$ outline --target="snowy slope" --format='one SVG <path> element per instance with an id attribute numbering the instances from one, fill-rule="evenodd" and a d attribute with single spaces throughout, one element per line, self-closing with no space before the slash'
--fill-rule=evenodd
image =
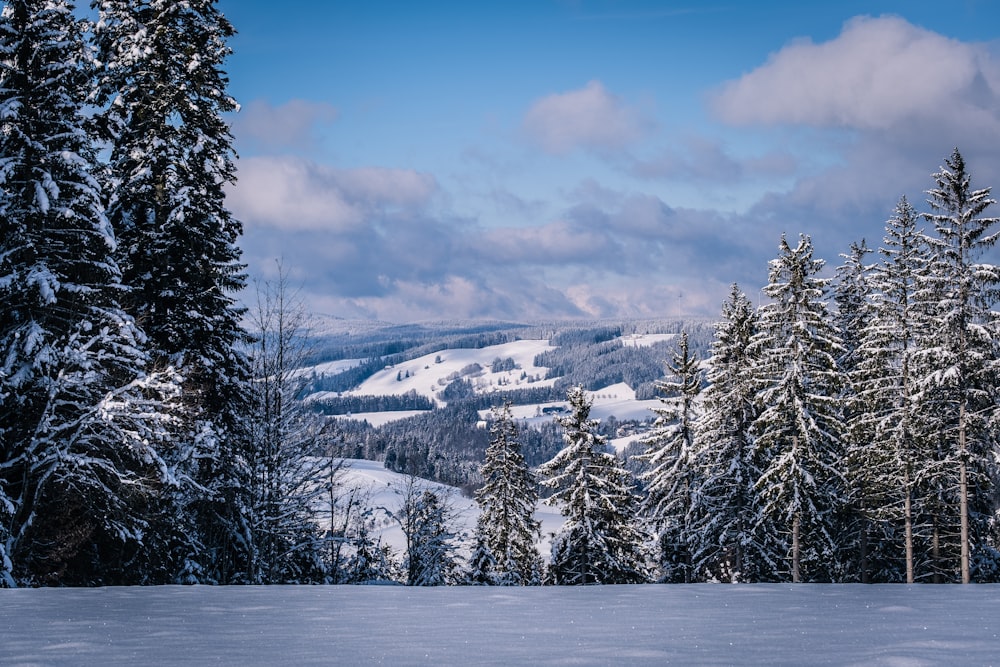
<path id="1" fill-rule="evenodd" d="M 355 367 L 365 362 L 361 359 L 344 359 L 321 363 L 300 369 L 293 375 L 300 377 L 309 377 L 313 375 L 320 376 L 331 375 L 335 375 Z"/>
<path id="2" fill-rule="evenodd" d="M 554 349 L 547 340 L 520 340 L 514 342 L 481 348 L 448 349 L 384 368 L 353 390 L 339 394 L 319 392 L 310 395 L 306 400 L 321 400 L 327 396 L 346 395 L 401 395 L 413 392 L 431 399 L 439 406 L 445 405 L 439 394 L 451 382 L 460 378 L 471 382 L 476 393 L 480 394 L 511 389 L 552 386 L 556 378 L 544 379 L 549 369 L 533 365 L 537 354 Z M 590 393 L 593 401 L 592 418 L 604 420 L 613 415 L 619 420 L 645 420 L 651 416 L 651 408 L 658 406 L 659 401 L 636 401 L 634 390 L 623 382 Z M 530 425 L 543 421 L 551 421 L 552 415 L 541 412 L 546 408 L 568 407 L 564 400 L 550 403 L 514 407 L 514 416 Z M 353 414 L 349 418 L 368 421 L 374 427 L 419 413 L 413 410 L 375 413 Z M 675 338 L 677 334 L 631 334 L 621 338 L 623 345 L 648 346 Z M 360 360 L 344 360 L 301 369 L 301 373 L 311 375 L 331 374 L 358 364 Z M 493 373 L 490 366 L 497 359 L 513 359 L 517 369 Z"/>
<path id="3" fill-rule="evenodd" d="M 523 340 L 504 344 L 476 349 L 450 349 L 427 355 L 383 369 L 364 382 L 356 389 L 347 393 L 358 395 L 398 395 L 413 391 L 442 403 L 436 396 L 453 380 L 461 378 L 471 381 L 477 393 L 485 393 L 498 390 L 531 386 L 550 386 L 555 380 L 542 380 L 548 369 L 532 365 L 535 356 L 552 348 L 545 340 Z M 496 358 L 505 359 L 511 357 L 518 366 L 516 370 L 492 373 L 489 368 Z M 481 372 L 469 372 L 469 367 L 477 363 L 482 368 Z M 539 380 L 530 382 L 522 378 L 522 374 Z"/>
<path id="4" fill-rule="evenodd" d="M 408 480 L 407 476 L 387 470 L 380 462 L 356 459 L 345 459 L 346 470 L 341 481 L 342 489 L 358 488 L 368 494 L 367 506 L 395 512 L 400 508 Z M 473 534 L 479 511 L 474 499 L 463 496 L 455 488 L 425 480 L 416 480 L 420 487 L 435 491 L 441 497 L 447 499 L 455 511 L 456 524 L 452 528 L 458 533 Z M 560 530 L 564 520 L 558 509 L 540 503 L 535 515 L 542 525 L 542 539 L 539 545 L 540 552 L 544 558 L 548 558 L 550 546 L 550 534 Z M 389 544 L 398 555 L 405 550 L 405 540 L 399 525 L 385 514 L 381 512 L 377 528 L 383 543 Z"/>

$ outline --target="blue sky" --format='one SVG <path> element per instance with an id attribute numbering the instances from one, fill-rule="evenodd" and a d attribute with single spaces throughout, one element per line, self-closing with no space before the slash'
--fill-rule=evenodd
<path id="1" fill-rule="evenodd" d="M 893 205 L 904 194 L 921 209 L 932 174 L 956 145 L 963 151 L 977 187 L 1000 185 L 1000 7 L 991 2 L 734 2 L 714 4 L 639 1 L 365 2 L 290 0 L 280 7 L 259 0 L 220 0 L 219 6 L 239 31 L 226 67 L 241 110 L 232 120 L 239 160 L 239 182 L 229 190 L 229 205 L 246 227 L 242 245 L 252 276 L 272 278 L 279 257 L 312 311 L 343 317 L 406 321 L 461 318 L 532 318 L 715 315 L 733 281 L 753 296 L 765 282 L 782 233 L 811 235 L 818 255 L 835 267 L 851 242 L 864 238 L 876 248 Z"/>

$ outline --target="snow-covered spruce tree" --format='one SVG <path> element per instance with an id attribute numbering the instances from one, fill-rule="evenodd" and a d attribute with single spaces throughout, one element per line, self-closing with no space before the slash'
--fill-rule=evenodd
<path id="1" fill-rule="evenodd" d="M 875 319 L 875 300 L 871 278 L 874 269 L 869 262 L 868 255 L 872 252 L 863 241 L 851 244 L 849 253 L 842 254 L 843 264 L 837 268 L 833 294 L 837 307 L 834 320 L 842 340 L 843 349 L 838 358 L 838 364 L 844 378 L 841 400 L 845 430 L 845 476 L 848 486 L 848 502 L 840 530 L 847 579 L 865 582 L 898 580 L 898 537 L 894 525 L 874 518 L 882 501 L 877 495 L 879 486 L 871 484 L 874 460 L 885 454 L 884 450 L 873 450 L 874 425 L 869 415 L 880 407 L 869 404 L 870 394 L 862 395 L 860 388 L 866 385 L 866 379 L 878 382 L 881 378 L 877 368 L 865 362 L 864 345 L 865 330 Z"/>
<path id="2" fill-rule="evenodd" d="M 249 561 L 241 515 L 245 508 L 245 448 L 253 444 L 240 434 L 244 390 L 248 377 L 247 363 L 240 351 L 245 336 L 234 295 L 246 284 L 237 241 L 242 228 L 225 207 L 223 187 L 234 180 L 232 137 L 222 114 L 236 109 L 222 65 L 230 50 L 227 41 L 235 31 L 211 0 L 92 0 L 100 15 L 95 34 L 101 68 L 99 102 L 104 106 L 97 123 L 109 148 L 107 215 L 120 239 L 118 258 L 129 292 L 125 307 L 147 334 L 156 366 L 177 366 L 183 375 L 184 423 L 177 431 L 178 453 L 169 463 L 179 478 L 195 482 L 179 489 L 170 506 L 163 509 L 158 532 L 169 533 L 170 576 L 189 581 L 246 581 Z"/>
<path id="3" fill-rule="evenodd" d="M 523 457 L 517 426 L 512 418 L 510 402 L 493 408 L 490 441 L 481 470 L 483 485 L 476 493 L 476 500 L 481 510 L 476 529 L 476 550 L 472 562 L 474 578 L 479 583 L 489 583 L 497 585 L 536 585 L 542 582 L 542 561 L 535 544 L 540 536 L 540 525 L 533 515 L 538 496 L 536 483 Z"/>
<path id="4" fill-rule="evenodd" d="M 398 566 L 393 557 L 391 547 L 381 543 L 381 538 L 373 538 L 372 534 L 371 515 L 367 514 L 362 517 L 352 537 L 354 552 L 349 558 L 344 569 L 343 583 L 352 584 L 369 584 L 395 581 L 398 576 Z"/>
<path id="5" fill-rule="evenodd" d="M 753 306 L 735 283 L 722 309 L 723 320 L 717 325 L 708 365 L 703 407 L 695 424 L 695 466 L 700 472 L 700 479 L 691 499 L 690 521 L 692 574 L 694 579 L 736 582 L 751 582 L 772 577 L 759 551 L 762 541 L 755 536 L 756 483 L 761 471 L 750 429 L 758 413 L 751 373 L 755 365 L 749 345 L 757 329 L 757 316 Z"/>
<path id="6" fill-rule="evenodd" d="M 657 416 L 654 428 L 644 442 L 647 451 L 638 457 L 649 466 L 642 479 L 647 483 L 646 495 L 642 503 L 642 514 L 656 538 L 660 569 L 659 580 L 666 583 L 689 583 L 691 579 L 691 559 L 688 542 L 695 540 L 688 527 L 693 491 L 702 481 L 695 466 L 694 425 L 698 417 L 698 397 L 701 391 L 702 375 L 697 356 L 691 353 L 687 333 L 682 331 L 677 347 L 667 368 L 673 379 L 657 383 L 661 405 L 653 410 Z"/>
<path id="7" fill-rule="evenodd" d="M 93 70 L 83 37 L 85 24 L 75 18 L 72 4 L 56 0 L 12 0 L 5 3 L 0 16 L 0 298 L 0 560 L 0 585 L 83 585 L 142 582 L 135 564 L 145 550 L 146 510 L 156 493 L 171 482 L 162 460 L 171 397 L 176 386 L 170 373 L 147 373 L 142 334 L 120 307 L 121 275 L 113 257 L 116 239 L 104 213 L 99 186 L 95 179 L 96 149 L 86 130 L 85 106 L 93 85 Z"/>
<path id="8" fill-rule="evenodd" d="M 552 505 L 559 505 L 566 520 L 561 530 L 554 538 L 549 572 L 555 583 L 561 585 L 639 583 L 649 580 L 643 547 L 646 537 L 635 524 L 639 506 L 631 476 L 614 455 L 605 451 L 605 439 L 596 433 L 597 422 L 589 418 L 591 405 L 583 388 L 578 385 L 567 392 L 572 414 L 556 419 L 564 430 L 563 438 L 566 445 L 554 458 L 540 467 L 540 474 L 544 476 L 543 484 L 556 491 L 545 501 Z"/>
<path id="9" fill-rule="evenodd" d="M 472 551 L 469 557 L 467 572 L 465 578 L 465 585 L 496 585 L 496 575 L 498 568 L 496 559 L 486 543 L 483 529 L 479 526 L 482 520 L 478 520 Z"/>
<path id="10" fill-rule="evenodd" d="M 751 353 L 756 357 L 755 380 L 758 385 L 757 400 L 763 408 L 751 428 L 763 469 L 755 487 L 761 498 L 758 521 L 768 542 L 768 557 L 776 566 L 773 576 L 795 582 L 836 579 L 839 546 L 836 537 L 837 518 L 846 501 L 843 475 L 843 438 L 839 399 L 843 380 L 835 362 L 842 348 L 824 299 L 830 280 L 817 276 L 825 262 L 813 258 L 813 245 L 805 235 L 793 249 L 782 236 L 779 257 L 770 262 L 769 284 L 763 290 L 772 301 L 760 307 L 759 328 L 751 343 Z"/>
<path id="11" fill-rule="evenodd" d="M 454 583 L 457 564 L 454 552 L 455 548 L 453 541 L 456 537 L 449 527 L 449 509 L 435 492 L 426 488 L 417 500 L 413 508 L 414 516 L 414 531 L 409 540 L 410 545 L 407 555 L 407 586 L 439 586 Z"/>
<path id="12" fill-rule="evenodd" d="M 921 383 L 932 402 L 942 458 L 953 471 L 954 486 L 943 484 L 958 520 L 958 575 L 964 584 L 972 580 L 973 570 L 980 570 L 982 577 L 995 578 L 999 555 L 987 539 L 994 507 L 993 494 L 995 442 L 994 421 L 998 394 L 998 357 L 996 322 L 992 308 L 997 302 L 1000 268 L 978 261 L 985 250 L 997 243 L 996 218 L 983 215 L 994 202 L 989 188 L 974 190 L 963 158 L 957 148 L 933 177 L 937 186 L 927 192 L 931 212 L 923 215 L 933 226 L 935 233 L 926 237 L 931 249 L 930 289 L 939 297 L 928 332 L 931 337 L 923 342 L 919 368 Z"/>
<path id="13" fill-rule="evenodd" d="M 934 452 L 926 449 L 928 439 L 920 435 L 918 394 L 913 371 L 918 340 L 926 319 L 921 302 L 926 300 L 917 283 L 928 269 L 927 246 L 917 226 L 918 214 L 903 196 L 886 224 L 880 262 L 871 268 L 869 277 L 872 293 L 871 312 L 862 328 L 856 363 L 851 373 L 858 407 L 851 423 L 855 434 L 849 455 L 848 475 L 852 489 L 852 504 L 862 509 L 873 533 L 869 544 L 881 550 L 878 564 L 872 560 L 872 581 L 914 581 L 916 576 L 914 537 L 917 496 L 916 478 L 933 465 Z M 900 563 L 902 553 L 903 572 L 894 563 Z"/>
<path id="14" fill-rule="evenodd" d="M 253 377 L 247 392 L 249 407 L 246 422 L 249 440 L 254 444 L 246 449 L 247 478 L 245 492 L 248 503 L 243 517 L 249 557 L 248 580 L 253 583 L 294 583 L 322 581 L 324 576 L 322 563 L 326 550 L 316 516 L 322 500 L 336 484 L 336 461 L 325 454 L 328 444 L 321 416 L 308 410 L 299 397 L 307 379 L 299 370 L 307 361 L 308 320 L 303 305 L 289 288 L 287 274 L 279 264 L 276 280 L 257 285 L 255 303 L 250 312 L 250 324 L 254 338 L 247 352 Z"/>

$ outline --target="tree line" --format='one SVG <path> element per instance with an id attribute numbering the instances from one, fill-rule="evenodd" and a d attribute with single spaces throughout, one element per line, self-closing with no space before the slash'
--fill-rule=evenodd
<path id="1" fill-rule="evenodd" d="M 534 471 L 567 520 L 554 540 L 544 575 L 536 575 L 537 552 L 512 562 L 504 539 L 535 534 L 530 512 L 501 487 L 488 481 L 476 495 L 485 513 L 520 517 L 517 527 L 500 528 L 495 520 L 480 524 L 470 569 L 473 580 L 483 583 L 528 583 L 542 580 L 558 584 L 665 582 L 994 582 L 1000 578 L 997 484 L 998 349 L 1000 317 L 996 311 L 1000 268 L 981 260 L 998 237 L 989 189 L 974 189 L 961 152 L 955 150 L 935 175 L 924 214 L 902 197 L 888 221 L 876 259 L 864 241 L 853 244 L 833 279 L 822 276 L 823 264 L 806 235 L 793 244 L 782 236 L 763 294 L 770 299 L 756 309 L 736 284 L 724 304 L 708 359 L 702 362 L 683 333 L 670 360 L 654 430 L 643 441 L 638 478 L 604 444 L 582 386 L 569 390 L 570 415 L 559 417 L 565 448 Z M 521 479 L 529 470 L 515 447 L 498 459 L 498 443 L 516 442 L 502 418 L 496 422 L 483 473 L 508 460 L 504 479 Z"/>

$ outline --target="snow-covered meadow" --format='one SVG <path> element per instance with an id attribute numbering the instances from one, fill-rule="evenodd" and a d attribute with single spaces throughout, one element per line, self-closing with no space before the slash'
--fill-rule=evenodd
<path id="1" fill-rule="evenodd" d="M 320 401 L 332 396 L 404 395 L 412 392 L 430 399 L 440 406 L 444 404 L 439 393 L 454 379 L 469 380 L 476 394 L 490 393 L 508 389 L 553 386 L 555 378 L 544 379 L 549 369 L 533 365 L 536 355 L 555 349 L 547 340 L 520 340 L 514 342 L 477 348 L 455 348 L 429 354 L 385 368 L 377 372 L 354 389 L 346 392 L 316 392 L 307 396 L 306 401 Z M 620 420 L 643 420 L 651 417 L 651 410 L 661 404 L 656 400 L 636 400 L 635 391 L 623 382 L 588 393 L 593 403 L 591 416 L 598 420 L 613 416 Z M 547 408 L 568 407 L 566 400 L 545 403 L 514 406 L 513 414 L 523 426 L 552 420 L 552 414 L 542 412 Z M 420 414 L 423 410 L 355 413 L 343 417 L 366 421 L 377 427 L 389 422 Z M 339 360 L 301 369 L 298 374 L 320 376 L 337 373 L 358 364 L 362 360 Z M 676 338 L 676 334 L 631 334 L 621 338 L 623 346 L 644 347 Z M 512 359 L 517 368 L 494 372 L 490 367 L 495 359 Z M 610 443 L 619 450 L 628 444 L 628 439 Z"/>
<path id="2" fill-rule="evenodd" d="M 425 588 L 348 586 L 180 587 L 1 590 L 0 600 L 0 665 L 365 665 L 608 665 L 879 665 L 899 667 L 934 665 L 988 665 L 1000 663 L 1000 586 L 990 585 L 709 585 L 705 584 L 526 588 L 451 587 Z"/>

